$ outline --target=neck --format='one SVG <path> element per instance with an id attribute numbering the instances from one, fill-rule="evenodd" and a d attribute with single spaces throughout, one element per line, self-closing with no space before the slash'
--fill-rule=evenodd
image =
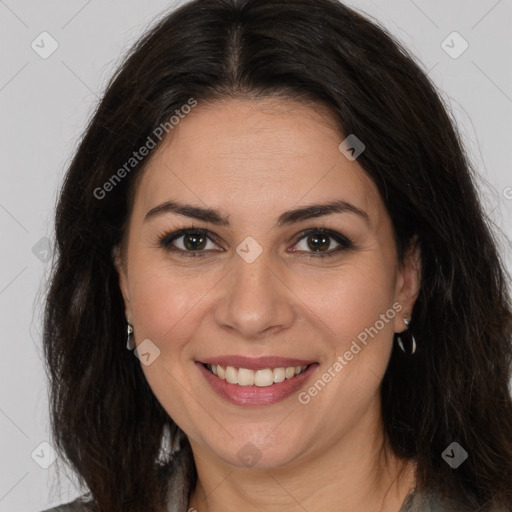
<path id="1" fill-rule="evenodd" d="M 407 496 L 415 484 L 415 468 L 413 463 L 401 460 L 387 450 L 387 457 L 383 449 L 383 436 L 380 422 L 369 416 L 366 430 L 359 425 L 336 442 L 314 452 L 308 457 L 278 468 L 264 469 L 234 467 L 216 458 L 212 459 L 191 442 L 198 476 L 197 484 L 191 496 L 189 508 L 198 512 L 218 512 L 229 510 L 288 512 L 299 510 L 317 511 L 332 510 L 343 512 L 373 511 L 377 512 L 398 512 Z"/>

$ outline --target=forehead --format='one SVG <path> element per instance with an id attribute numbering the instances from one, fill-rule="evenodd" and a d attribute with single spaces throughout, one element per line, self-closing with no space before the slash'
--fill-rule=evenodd
<path id="1" fill-rule="evenodd" d="M 345 137 L 331 113 L 322 105 L 273 98 L 258 101 L 246 100 L 228 100 L 196 106 L 192 112 L 182 119 L 152 156 L 138 183 L 135 198 L 135 209 L 146 210 L 171 199 L 182 199 L 239 215 L 246 215 L 251 212 L 283 209 L 287 206 L 333 200 L 345 199 L 366 210 L 375 222 L 383 206 L 374 183 L 357 162 L 348 160 L 339 150 L 338 146 Z"/>

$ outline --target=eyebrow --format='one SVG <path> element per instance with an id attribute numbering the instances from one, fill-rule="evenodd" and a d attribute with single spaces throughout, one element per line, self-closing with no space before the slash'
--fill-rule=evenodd
<path id="1" fill-rule="evenodd" d="M 341 200 L 331 202 L 322 204 L 314 204 L 287 211 L 281 214 L 278 219 L 275 226 L 279 227 L 310 219 L 337 213 L 351 213 L 359 216 L 368 224 L 370 224 L 369 215 L 364 211 L 349 202 Z M 223 216 L 218 210 L 180 203 L 175 201 L 168 201 L 149 210 L 145 215 L 144 222 L 157 216 L 168 213 L 173 213 L 221 226 L 230 226 L 229 216 Z"/>

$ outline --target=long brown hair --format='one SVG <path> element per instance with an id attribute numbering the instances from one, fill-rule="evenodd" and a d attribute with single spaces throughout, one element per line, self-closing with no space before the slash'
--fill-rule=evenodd
<path id="1" fill-rule="evenodd" d="M 318 102 L 328 107 L 346 134 L 354 134 L 367 145 L 358 162 L 377 185 L 392 220 L 400 262 L 415 235 L 420 243 L 423 275 L 409 330 L 415 337 L 419 350 L 411 357 L 394 348 L 381 388 L 385 434 L 396 455 L 417 461 L 419 489 L 439 488 L 462 497 L 474 509 L 492 504 L 512 510 L 512 406 L 509 388 L 512 359 L 512 315 L 507 280 L 490 224 L 483 211 L 474 184 L 473 171 L 452 122 L 431 81 L 405 49 L 382 28 L 336 0 L 194 0 L 163 18 L 136 44 L 111 81 L 90 122 L 67 173 L 56 211 L 56 259 L 46 304 L 44 346 L 51 391 L 51 418 L 54 442 L 102 512 L 160 510 L 167 486 L 159 477 L 169 460 L 158 462 L 165 428 L 174 437 L 179 430 L 154 396 L 134 355 L 126 349 L 124 308 L 111 252 L 121 241 L 136 177 L 147 163 L 149 155 L 109 187 L 104 186 L 159 126 L 192 98 L 199 102 L 234 97 L 262 97 L 273 95 Z M 454 471 L 440 455 L 454 440 L 470 454 L 467 460 Z M 187 476 L 192 487 L 197 477 L 193 469 Z"/>

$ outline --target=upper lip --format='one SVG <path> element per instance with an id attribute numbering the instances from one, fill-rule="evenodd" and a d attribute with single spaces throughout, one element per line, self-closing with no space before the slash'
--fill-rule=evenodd
<path id="1" fill-rule="evenodd" d="M 237 368 L 243 368 L 255 370 L 264 369 L 284 367 L 300 366 L 309 365 L 315 361 L 299 359 L 274 356 L 270 356 L 255 358 L 251 358 L 243 356 L 231 355 L 224 355 L 200 360 L 201 363 L 213 365 L 229 366 Z"/>

